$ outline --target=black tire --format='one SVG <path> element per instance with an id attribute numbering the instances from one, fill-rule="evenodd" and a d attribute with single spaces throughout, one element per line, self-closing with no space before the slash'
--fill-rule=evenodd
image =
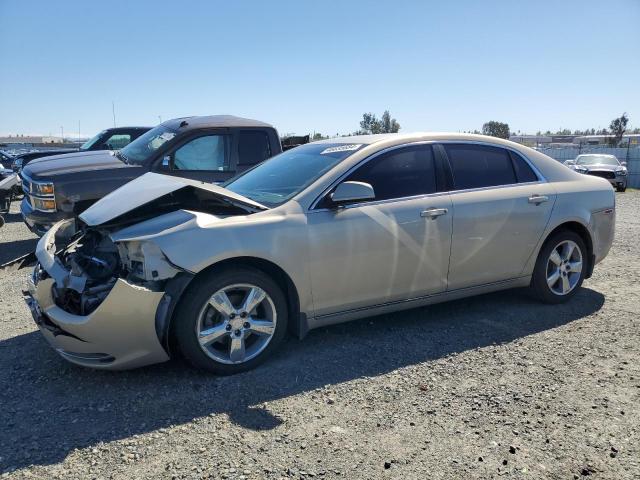
<path id="1" fill-rule="evenodd" d="M 281 289 L 276 282 L 263 272 L 254 268 L 242 266 L 211 271 L 196 279 L 185 293 L 176 311 L 174 333 L 179 349 L 186 359 L 194 366 L 221 375 L 230 375 L 253 369 L 265 361 L 278 347 L 287 333 L 288 314 L 287 301 Z M 199 315 L 203 307 L 215 292 L 227 286 L 241 283 L 251 284 L 259 287 L 267 293 L 273 302 L 277 316 L 275 331 L 268 344 L 257 356 L 242 363 L 234 364 L 229 364 L 218 361 L 206 354 L 200 346 L 196 333 Z"/>
<path id="2" fill-rule="evenodd" d="M 560 230 L 547 239 L 540 251 L 536 262 L 529 289 L 532 296 L 543 303 L 552 304 L 558 304 L 566 302 L 572 298 L 577 292 L 581 286 L 587 271 L 588 263 L 590 261 L 587 249 L 584 240 L 576 233 L 569 230 Z M 582 258 L 582 269 L 577 283 L 569 293 L 561 295 L 553 292 L 547 282 L 547 265 L 552 251 L 562 242 L 568 240 L 574 242 L 580 250 Z"/>
<path id="3" fill-rule="evenodd" d="M 619 192 L 624 193 L 626 190 L 626 186 L 624 187 L 618 187 L 616 190 Z"/>

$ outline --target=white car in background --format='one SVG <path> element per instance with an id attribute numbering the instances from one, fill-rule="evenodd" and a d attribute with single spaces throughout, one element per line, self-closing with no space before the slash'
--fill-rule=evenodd
<path id="1" fill-rule="evenodd" d="M 575 160 L 569 160 L 565 162 L 565 165 L 580 173 L 596 176 L 607 179 L 616 190 L 623 193 L 627 187 L 628 172 L 626 166 L 626 162 L 620 162 L 614 155 L 606 154 L 582 154 L 577 156 Z"/>

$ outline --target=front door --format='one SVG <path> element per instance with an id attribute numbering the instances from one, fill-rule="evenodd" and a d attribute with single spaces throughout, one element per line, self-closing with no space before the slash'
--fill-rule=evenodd
<path id="1" fill-rule="evenodd" d="M 399 148 L 370 159 L 342 180 L 371 183 L 376 195 L 376 200 L 349 205 L 339 208 L 320 208 L 309 213 L 308 222 L 311 284 L 316 315 L 323 315 L 418 297 L 444 291 L 449 259 L 452 217 L 450 195 L 438 192 L 433 151 L 431 145 L 418 145 Z"/>

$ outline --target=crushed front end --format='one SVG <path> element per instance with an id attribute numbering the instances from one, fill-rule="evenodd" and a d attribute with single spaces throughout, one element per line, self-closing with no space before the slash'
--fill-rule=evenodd
<path id="1" fill-rule="evenodd" d="M 169 356 L 161 338 L 162 332 L 158 327 L 159 313 L 166 314 L 168 310 L 165 289 L 168 281 L 182 272 L 170 264 L 153 244 L 144 242 L 113 243 L 108 232 L 95 228 L 84 228 L 62 247 L 56 245 L 56 232 L 66 226 L 64 221 L 52 227 L 39 241 L 36 251 L 38 262 L 29 280 L 25 299 L 39 328 L 52 347 L 68 361 L 88 367 L 107 369 L 122 369 L 133 368 L 168 360 Z"/>

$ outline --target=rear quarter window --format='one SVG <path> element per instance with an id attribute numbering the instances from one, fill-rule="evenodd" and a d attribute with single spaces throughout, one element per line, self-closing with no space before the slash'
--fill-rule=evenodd
<path id="1" fill-rule="evenodd" d="M 510 154 L 512 158 L 513 162 L 514 169 L 516 174 L 517 180 L 520 183 L 534 182 L 539 180 L 535 173 L 523 157 L 516 153 L 511 150 Z"/>

